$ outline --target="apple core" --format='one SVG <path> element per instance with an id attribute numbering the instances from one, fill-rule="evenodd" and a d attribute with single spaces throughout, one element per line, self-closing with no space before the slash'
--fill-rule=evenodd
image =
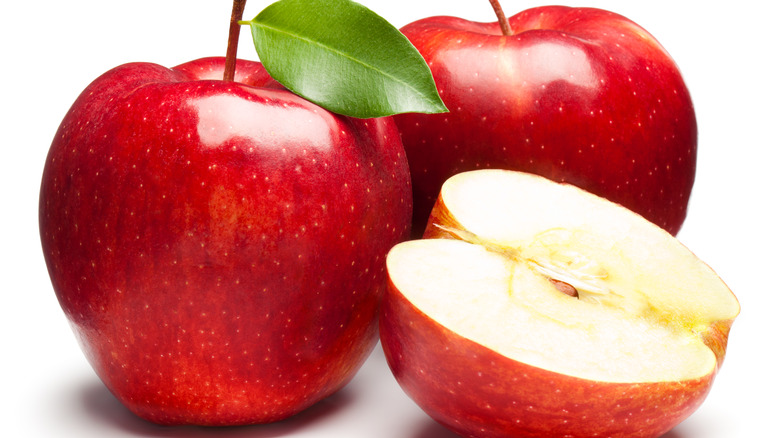
<path id="1" fill-rule="evenodd" d="M 422 239 L 398 243 L 386 257 L 389 282 L 380 319 L 381 341 L 392 372 L 409 396 L 434 418 L 464 436 L 659 437 L 692 413 L 704 400 L 724 359 L 729 328 L 741 309 L 734 295 L 716 274 L 668 232 L 626 208 L 571 185 L 558 183 L 532 174 L 503 170 L 481 170 L 460 173 L 448 179 L 441 189 Z"/>

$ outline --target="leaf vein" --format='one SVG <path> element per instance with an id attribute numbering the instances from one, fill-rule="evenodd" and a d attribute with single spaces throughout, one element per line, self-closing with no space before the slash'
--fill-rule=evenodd
<path id="1" fill-rule="evenodd" d="M 320 48 L 324 51 L 336 54 L 366 68 L 374 71 L 398 84 L 412 90 L 418 96 L 422 98 L 422 100 L 436 104 L 438 101 L 428 98 L 424 92 L 410 85 L 402 79 L 394 75 L 392 75 L 378 68 L 373 65 L 351 55 L 341 50 L 337 50 L 334 48 L 312 39 L 299 34 L 290 32 L 278 27 L 270 26 L 266 23 L 258 23 L 253 23 L 260 28 L 267 30 L 265 31 L 275 32 Z"/>

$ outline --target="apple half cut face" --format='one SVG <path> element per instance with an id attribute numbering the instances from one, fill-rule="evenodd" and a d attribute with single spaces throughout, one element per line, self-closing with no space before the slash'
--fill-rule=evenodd
<path id="1" fill-rule="evenodd" d="M 703 401 L 724 358 L 729 329 L 740 308 L 735 296 L 715 273 L 670 234 L 631 211 L 575 187 L 528 174 L 501 170 L 481 170 L 457 174 L 444 184 L 423 238 L 394 246 L 387 258 L 389 285 L 380 320 L 382 344 L 391 369 L 405 392 L 433 418 L 463 436 L 653 437 L 661 435 L 690 415 Z"/>

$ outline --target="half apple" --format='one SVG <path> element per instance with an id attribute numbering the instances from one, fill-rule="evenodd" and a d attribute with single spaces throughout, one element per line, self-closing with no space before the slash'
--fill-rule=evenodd
<path id="1" fill-rule="evenodd" d="M 537 176 L 503 170 L 482 170 L 457 174 L 444 184 L 423 238 L 394 246 L 387 258 L 389 285 L 380 320 L 381 340 L 390 368 L 406 393 L 436 420 L 465 437 L 658 437 L 690 415 L 703 401 L 724 358 L 729 330 L 740 309 L 735 296 L 716 274 L 670 234 L 627 209 L 569 185 L 555 183 Z"/>

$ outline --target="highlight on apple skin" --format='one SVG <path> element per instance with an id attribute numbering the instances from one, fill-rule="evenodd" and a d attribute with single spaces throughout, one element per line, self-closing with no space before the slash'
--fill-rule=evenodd
<path id="1" fill-rule="evenodd" d="M 411 189 L 407 162 L 397 129 L 390 118 L 364 120 L 335 115 L 283 89 L 258 62 L 238 60 L 235 82 L 222 81 L 226 58 L 203 58 L 170 69 L 153 63 L 128 63 L 103 74 L 85 89 L 63 120 L 51 146 L 42 176 L 39 217 L 43 253 L 56 295 L 92 367 L 113 394 L 139 417 L 161 424 L 231 425 L 270 422 L 291 416 L 342 388 L 354 375 L 377 343 L 377 310 L 385 285 L 384 257 L 393 244 L 408 238 L 411 218 Z"/>
<path id="2" fill-rule="evenodd" d="M 660 437 L 694 412 L 705 399 L 724 360 L 730 326 L 740 311 L 737 299 L 716 273 L 666 231 L 625 208 L 570 185 L 553 182 L 539 176 L 504 170 L 483 170 L 460 173 L 444 183 L 422 239 L 400 243 L 390 251 L 387 261 L 389 287 L 381 308 L 380 335 L 384 352 L 393 374 L 408 396 L 434 419 L 464 437 Z"/>
<path id="3" fill-rule="evenodd" d="M 546 6 L 527 9 L 508 18 L 511 34 L 504 36 L 498 22 L 480 23 L 457 17 L 441 16 L 423 18 L 400 28 L 427 61 L 449 114 L 401 114 L 394 116 L 408 154 L 413 183 L 414 213 L 413 236 L 421 235 L 442 184 L 448 177 L 468 170 L 499 168 L 535 173 L 560 182 L 568 182 L 627 207 L 675 235 L 684 222 L 695 177 L 697 152 L 697 124 L 693 103 L 681 71 L 665 48 L 646 30 L 626 17 L 601 9 Z"/>

